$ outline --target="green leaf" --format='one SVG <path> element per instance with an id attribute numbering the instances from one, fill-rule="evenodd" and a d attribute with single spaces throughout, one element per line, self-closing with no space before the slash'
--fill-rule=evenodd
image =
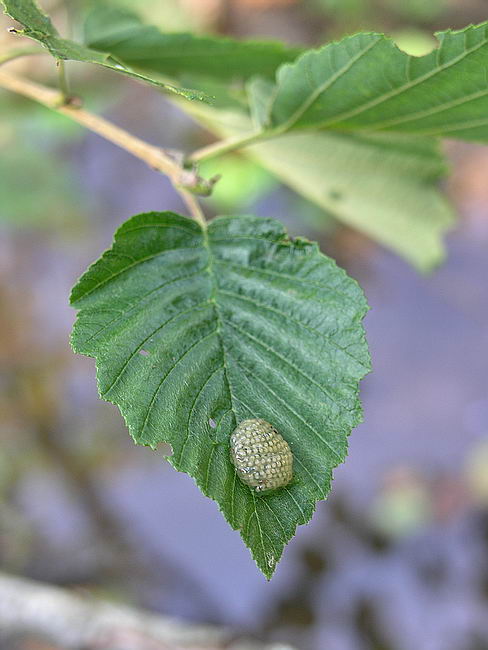
<path id="1" fill-rule="evenodd" d="M 74 42 L 60 37 L 56 29 L 49 18 L 41 12 L 33 0 L 0 0 L 4 6 L 5 13 L 24 26 L 22 34 L 39 42 L 48 49 L 55 58 L 65 60 L 73 60 L 81 62 L 97 64 L 123 74 L 157 86 L 188 99 L 195 99 L 209 101 L 209 97 L 202 92 L 184 88 L 180 88 L 166 84 L 154 78 L 132 71 L 126 66 L 115 60 L 110 53 L 97 51 Z"/>
<path id="2" fill-rule="evenodd" d="M 438 187 L 439 181 L 446 173 L 446 164 L 436 139 L 390 134 L 351 134 L 335 132 L 297 132 L 278 137 L 247 147 L 244 152 L 274 174 L 293 189 L 318 205 L 339 221 L 355 228 L 399 254 L 421 271 L 429 271 L 444 259 L 443 234 L 452 226 L 454 219 L 453 209 Z M 252 128 L 249 118 L 235 111 L 218 111 L 202 104 L 180 105 L 220 136 L 231 137 L 248 133 Z M 225 173 L 220 185 L 225 183 Z"/>
<path id="3" fill-rule="evenodd" d="M 340 221 L 360 231 L 399 254 L 421 271 L 428 271 L 443 261 L 445 254 L 442 237 L 454 222 L 453 209 L 438 188 L 438 181 L 445 173 L 445 164 L 436 140 L 385 136 L 381 134 L 366 135 L 333 133 L 299 133 L 268 141 L 251 148 L 249 153 L 293 189 L 317 204 Z"/>
<path id="4" fill-rule="evenodd" d="M 251 119 L 256 131 L 260 131 L 265 128 L 271 104 L 275 90 L 275 87 L 273 83 L 261 77 L 255 77 L 247 84 L 246 88 L 250 107 Z"/>
<path id="5" fill-rule="evenodd" d="M 281 64 L 294 60 L 304 50 L 296 48 L 288 48 L 278 42 L 254 41 L 239 41 L 229 38 L 213 36 L 203 36 L 186 33 L 163 33 L 157 27 L 144 25 L 134 13 L 115 8 L 99 6 L 87 18 L 85 29 L 85 42 L 92 48 L 110 53 L 119 60 L 142 71 L 166 75 L 177 78 L 184 74 L 201 75 L 221 80 L 245 79 L 257 74 L 266 77 L 273 77 L 276 70 Z"/>
<path id="6" fill-rule="evenodd" d="M 56 37 L 59 34 L 48 16 L 41 11 L 33 0 L 2 0 L 6 13 L 15 20 L 16 20 L 34 33 L 38 33 L 43 35 Z"/>
<path id="7" fill-rule="evenodd" d="M 438 33 L 439 47 L 427 55 L 420 57 L 410 56 L 398 49 L 392 41 L 381 34 L 361 33 L 330 44 L 318 50 L 307 52 L 294 63 L 279 68 L 273 101 L 269 105 L 266 120 L 267 127 L 282 132 L 299 129 L 360 131 L 387 131 L 425 135 L 439 135 L 484 142 L 488 141 L 488 92 L 486 82 L 486 69 L 488 65 L 488 22 L 456 32 L 447 31 Z"/>
<path id="8" fill-rule="evenodd" d="M 239 532 L 265 577 L 271 577 L 286 545 L 299 525 L 310 521 L 317 500 L 324 499 L 329 492 L 333 469 L 346 458 L 348 433 L 362 419 L 357 384 L 369 368 L 369 356 L 361 322 L 367 308 L 361 288 L 319 250 L 316 244 L 300 239 L 291 242 L 279 221 L 250 217 L 223 217 L 213 220 L 206 231 L 189 218 L 167 212 L 135 215 L 116 232 L 114 246 L 91 267 L 72 290 L 72 305 L 80 310 L 71 339 L 75 351 L 96 358 L 100 397 L 119 406 L 135 442 L 153 447 L 165 441 L 172 445 L 171 465 L 193 477 L 204 494 L 215 500 L 230 525 Z M 229 457 L 229 437 L 237 423 L 250 417 L 262 417 L 276 426 L 290 445 L 294 458 L 294 479 L 287 487 L 259 496 L 239 480 Z"/>

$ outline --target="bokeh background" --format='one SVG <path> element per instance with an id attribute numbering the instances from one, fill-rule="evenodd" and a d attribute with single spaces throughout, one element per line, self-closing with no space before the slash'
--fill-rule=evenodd
<path id="1" fill-rule="evenodd" d="M 213 198 L 205 200 L 206 214 L 250 212 L 283 220 L 292 232 L 316 239 L 363 285 L 372 308 L 365 321 L 375 370 L 361 384 L 366 420 L 352 433 L 348 461 L 336 470 L 332 496 L 320 505 L 311 524 L 299 528 L 270 584 L 260 575 L 236 532 L 231 531 L 212 501 L 202 496 L 190 478 L 173 470 L 158 453 L 133 445 L 116 408 L 97 399 L 93 360 L 73 355 L 67 342 L 74 315 L 68 304 L 69 291 L 79 274 L 110 244 L 114 228 L 136 212 L 163 209 L 186 211 L 166 180 L 123 151 L 40 106 L 0 90 L 0 565 L 2 570 L 91 593 L 191 621 L 225 625 L 256 639 L 286 642 L 304 650 L 484 650 L 488 648 L 488 312 L 488 148 L 447 142 L 452 171 L 445 188 L 459 213 L 459 222 L 447 238 L 448 261 L 431 275 L 421 276 L 396 256 L 337 223 L 240 155 L 230 156 L 216 166 L 224 175 Z M 433 31 L 486 20 L 488 7 L 485 0 L 117 0 L 166 30 L 191 30 L 247 37 L 269 37 L 312 46 L 363 28 L 387 32 L 412 54 L 430 50 Z M 212 138 L 154 89 L 81 64 L 68 64 L 72 86 L 89 107 L 143 138 L 166 147 L 193 150 Z M 58 24 L 76 35 L 78 21 L 88 2 L 43 2 Z M 10 69 L 54 85 L 56 72 L 49 57 L 33 57 L 8 65 Z M 12 46 L 8 18 L 0 18 L 0 47 Z"/>

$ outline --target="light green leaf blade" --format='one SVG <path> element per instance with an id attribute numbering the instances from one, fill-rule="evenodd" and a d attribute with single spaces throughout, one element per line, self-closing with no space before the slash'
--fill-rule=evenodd
<path id="1" fill-rule="evenodd" d="M 442 237 L 452 227 L 455 217 L 453 209 L 438 187 L 439 181 L 446 174 L 446 164 L 436 139 L 390 134 L 351 134 L 335 132 L 298 132 L 271 139 L 248 147 L 243 151 L 296 191 L 315 203 L 339 221 L 357 229 L 400 255 L 421 271 L 428 271 L 440 263 L 445 255 Z M 202 104 L 179 104 L 219 136 L 230 137 L 250 132 L 252 128 L 249 118 L 235 111 L 218 111 Z"/>
<path id="2" fill-rule="evenodd" d="M 281 42 L 253 41 L 239 41 L 234 39 L 216 36 L 206 36 L 187 33 L 164 33 L 154 26 L 144 25 L 134 13 L 120 9 L 101 6 L 94 9 L 87 18 L 85 26 L 85 43 L 94 49 L 109 53 L 124 63 L 144 72 L 157 73 L 179 79 L 183 75 L 201 75 L 223 81 L 230 81 L 236 79 L 246 79 L 257 74 L 266 77 L 273 77 L 276 70 L 281 64 L 294 60 L 304 50 L 285 46 Z"/>
<path id="3" fill-rule="evenodd" d="M 443 261 L 445 253 L 442 237 L 454 224 L 454 210 L 438 188 L 438 182 L 445 172 L 444 160 L 435 141 L 420 139 L 376 135 L 366 136 L 336 133 L 296 133 L 252 147 L 249 152 L 257 160 L 296 191 L 314 202 L 338 220 L 362 232 L 400 255 L 421 271 L 429 271 Z"/>
<path id="4" fill-rule="evenodd" d="M 49 18 L 40 11 L 34 0 L 0 0 L 4 7 L 6 14 L 24 26 L 22 34 L 37 41 L 47 48 L 55 58 L 96 64 L 134 78 L 162 88 L 168 91 L 192 100 L 196 99 L 210 102 L 210 97 L 200 91 L 182 88 L 166 84 L 157 79 L 131 70 L 125 65 L 114 59 L 110 53 L 97 51 L 69 40 L 61 38 Z"/>
<path id="5" fill-rule="evenodd" d="M 252 122 L 256 132 L 265 129 L 271 104 L 275 90 L 275 84 L 259 76 L 250 80 L 246 87 Z"/>
<path id="6" fill-rule="evenodd" d="M 206 231 L 190 219 L 169 212 L 138 215 L 124 224 L 116 233 L 114 245 L 85 274 L 72 291 L 72 305 L 80 311 L 71 337 L 74 351 L 97 358 L 97 378 L 101 397 L 119 406 L 135 442 L 155 447 L 163 441 L 173 445 L 172 466 L 192 476 L 204 494 L 215 500 L 230 525 L 238 530 L 262 572 L 269 578 L 298 525 L 310 521 L 317 500 L 324 499 L 329 491 L 333 468 L 346 458 L 348 434 L 362 419 L 357 384 L 370 367 L 362 323 L 367 307 L 360 287 L 311 243 L 301 240 L 291 241 L 278 221 L 253 217 L 222 217 L 213 221 Z M 237 423 L 249 417 L 262 417 L 276 426 L 290 445 L 294 458 L 294 479 L 287 487 L 259 496 L 238 480 L 229 456 L 229 437 Z"/>
<path id="7" fill-rule="evenodd" d="M 488 22 L 459 31 L 438 32 L 439 47 L 427 55 L 420 57 L 410 56 L 403 52 L 389 39 L 381 34 L 361 33 L 327 45 L 321 49 L 307 52 L 294 63 L 282 66 L 278 72 L 274 100 L 270 106 L 267 119 L 267 127 L 285 132 L 294 129 L 328 129 L 348 131 L 387 131 L 420 135 L 436 135 L 484 142 L 488 141 L 488 91 L 486 81 L 486 69 L 488 65 Z"/>

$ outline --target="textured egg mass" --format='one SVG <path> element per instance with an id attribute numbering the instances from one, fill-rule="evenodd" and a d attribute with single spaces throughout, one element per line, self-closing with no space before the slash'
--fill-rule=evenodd
<path id="1" fill-rule="evenodd" d="M 231 459 L 241 480 L 252 489 L 258 492 L 273 490 L 286 485 L 291 481 L 293 473 L 293 457 L 289 445 L 273 426 L 268 422 L 262 419 L 249 419 L 241 422 L 232 433 L 230 441 Z"/>

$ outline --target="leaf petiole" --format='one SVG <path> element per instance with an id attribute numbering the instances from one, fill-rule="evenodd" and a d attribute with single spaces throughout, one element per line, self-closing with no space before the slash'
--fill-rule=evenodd
<path id="1" fill-rule="evenodd" d="M 64 60 L 58 58 L 57 62 L 59 81 L 59 85 L 62 95 L 63 103 L 68 104 L 70 103 L 70 92 L 68 79 L 66 71 L 66 66 Z"/>
<path id="2" fill-rule="evenodd" d="M 188 161 L 193 163 L 200 162 L 204 160 L 208 160 L 216 157 L 257 143 L 272 137 L 273 133 L 268 131 L 260 131 L 242 136 L 237 136 L 216 142 L 197 150 L 188 156 Z"/>

